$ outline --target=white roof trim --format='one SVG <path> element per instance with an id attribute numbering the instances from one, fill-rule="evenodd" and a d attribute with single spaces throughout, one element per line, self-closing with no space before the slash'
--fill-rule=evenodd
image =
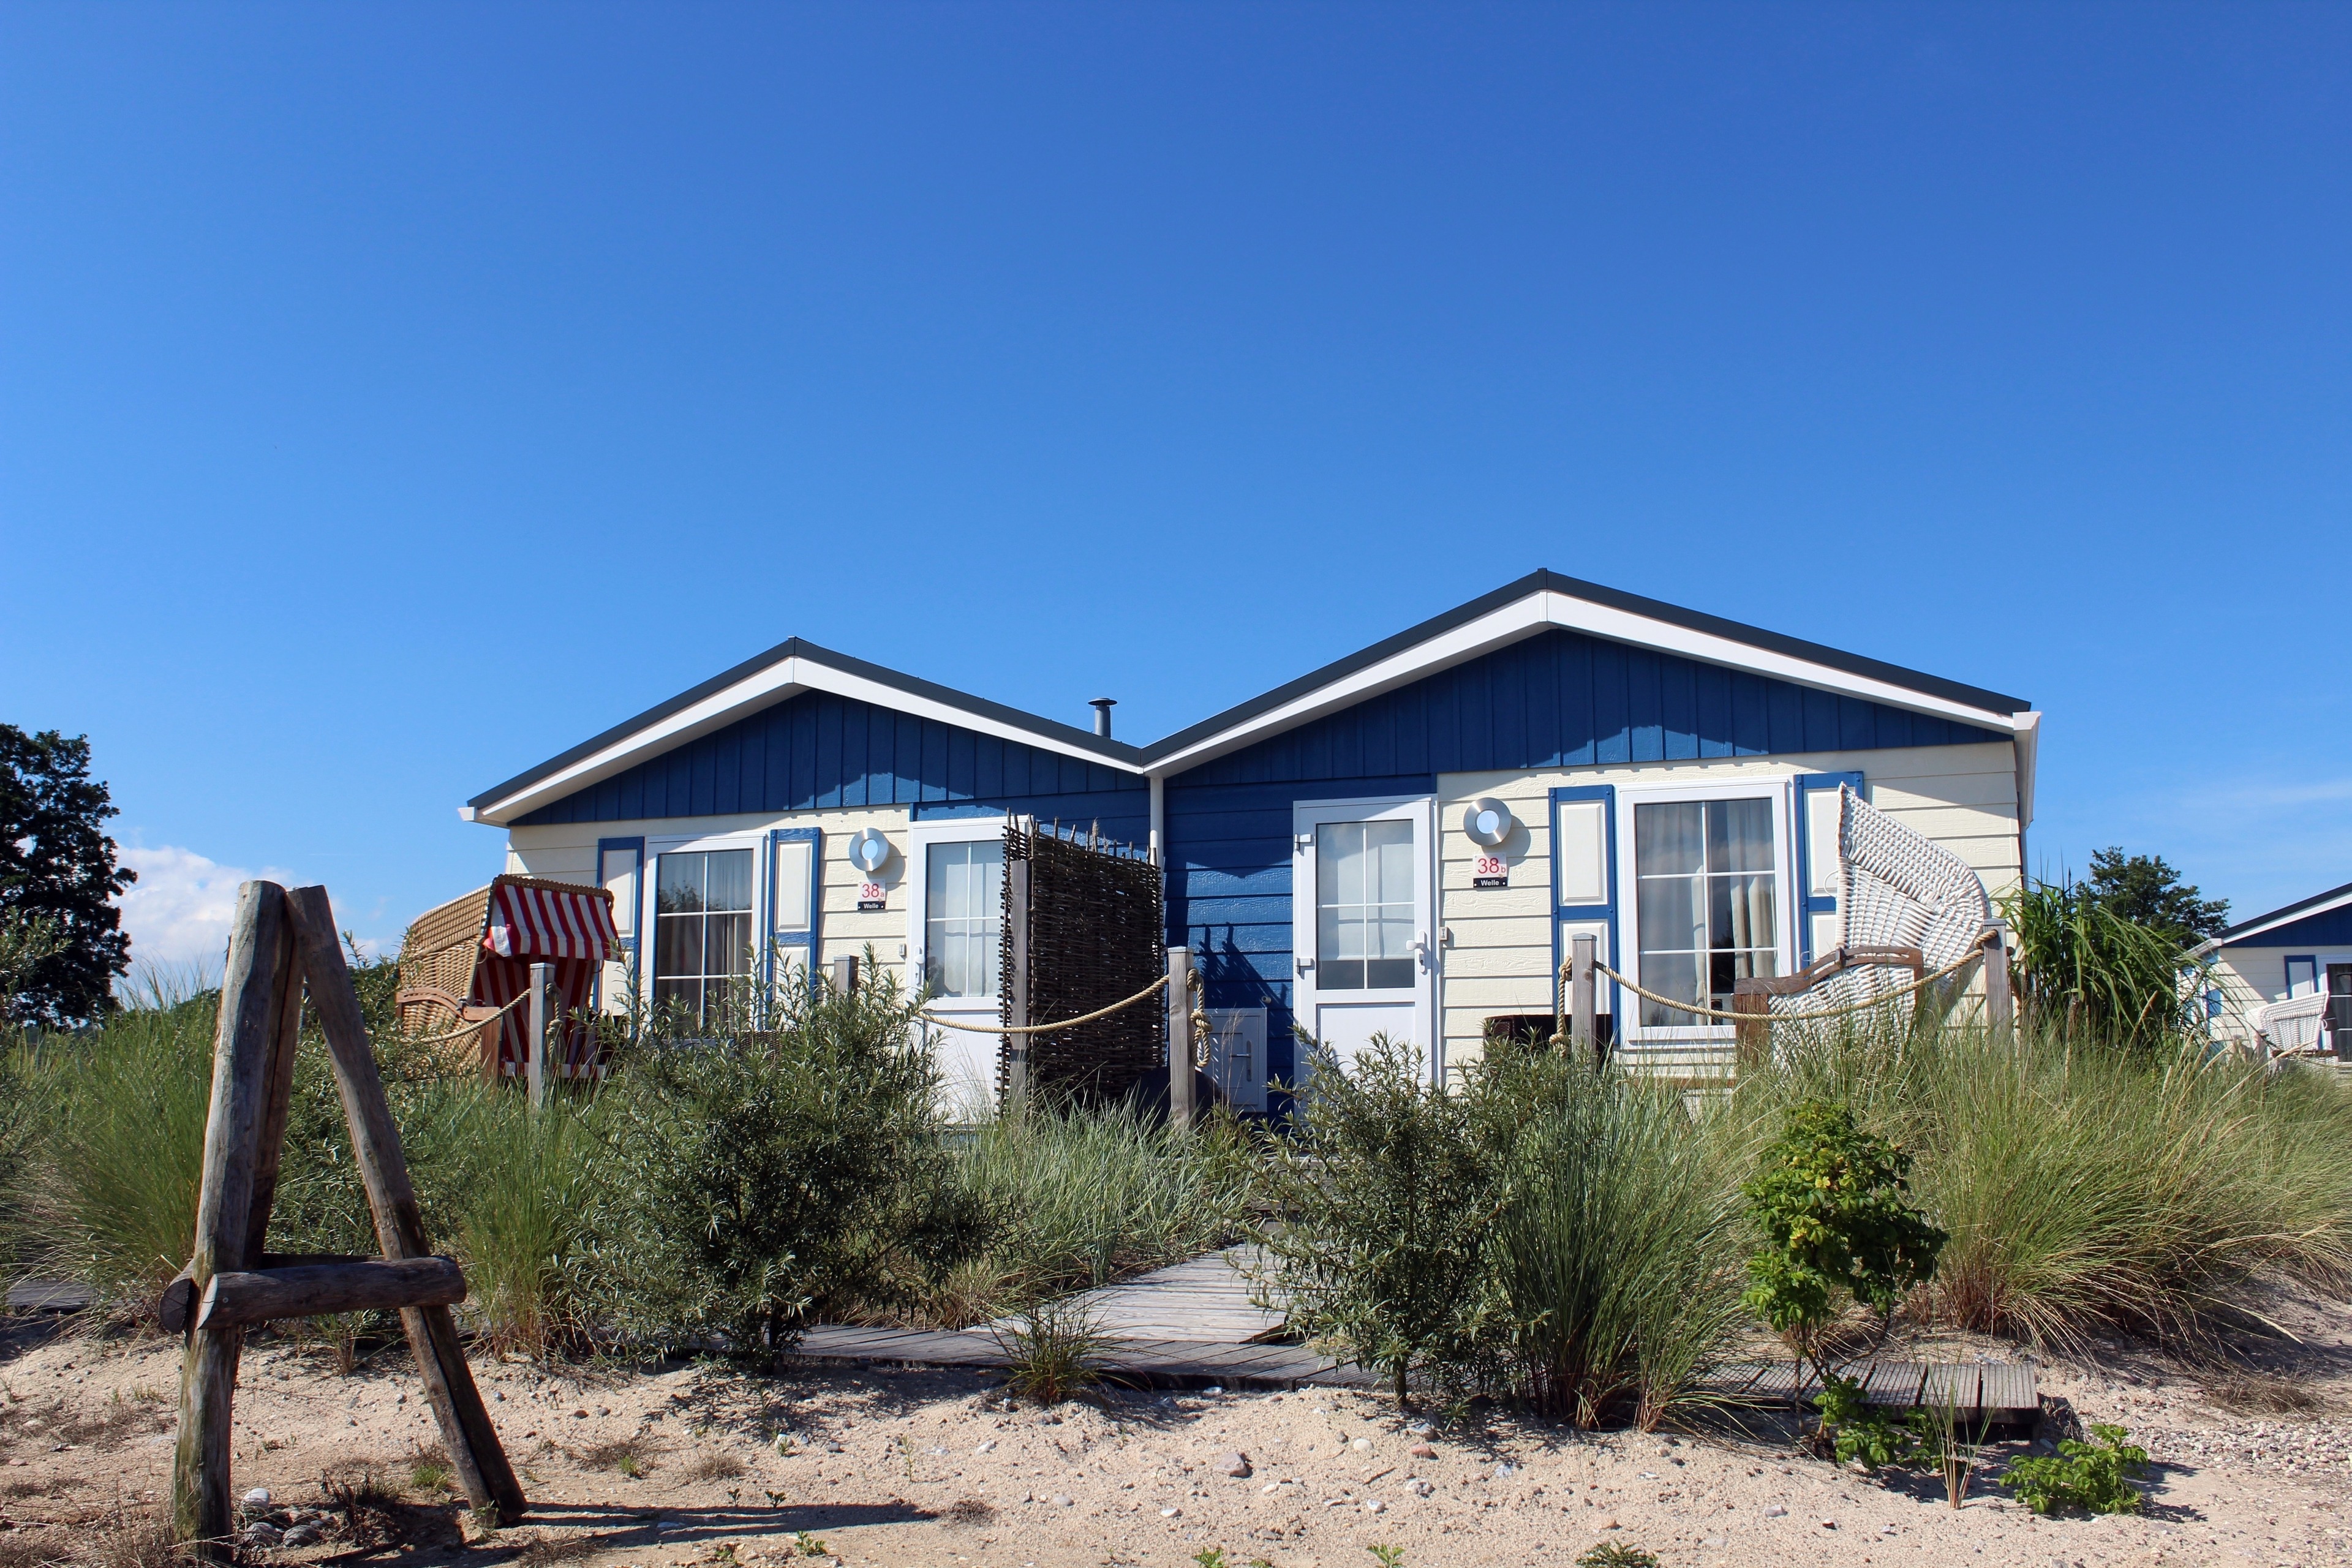
<path id="1" fill-rule="evenodd" d="M 2222 938 L 2212 939 L 2212 945 L 2216 949 L 2249 945 L 2257 938 L 2277 929 L 2312 917 L 2352 905 L 2352 888 L 2336 896 L 2306 906 L 2297 906 L 2263 920 L 2248 929 L 2231 932 Z"/>
<path id="2" fill-rule="evenodd" d="M 1212 735 L 1180 752 L 1152 759 L 1149 773 L 1167 776 L 1217 758 L 1265 737 L 1385 692 L 1555 626 L 1787 680 L 1804 686 L 2011 734 L 2038 726 L 2039 716 L 1992 711 L 1787 654 L 1545 588 Z M 2021 783 L 2031 788 L 2030 770 Z"/>
<path id="3" fill-rule="evenodd" d="M 808 690 L 823 691 L 1127 772 L 1121 763 L 1068 742 L 827 665 L 805 656 L 793 656 L 771 665 L 485 806 L 459 808 L 465 819 L 503 826 L 538 808 L 621 773 L 638 763 L 722 728 L 755 711 Z"/>

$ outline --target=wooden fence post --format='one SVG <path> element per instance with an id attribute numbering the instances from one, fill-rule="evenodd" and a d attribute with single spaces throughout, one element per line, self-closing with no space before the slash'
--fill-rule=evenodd
<path id="1" fill-rule="evenodd" d="M 527 1035 L 525 1073 L 530 1108 L 535 1114 L 544 1101 L 546 1068 L 551 1020 L 549 1016 L 554 965 L 544 962 L 529 965 L 529 981 L 530 987 L 530 1016 Z"/>
<path id="2" fill-rule="evenodd" d="M 1007 1026 L 1024 1028 L 1032 1025 L 1030 954 L 1032 862 L 1028 847 L 1034 841 L 1034 817 L 1017 817 L 1013 826 L 1020 837 L 1023 853 L 1006 864 L 1006 932 L 1011 980 L 1007 1001 Z M 1004 1115 L 1018 1119 L 1025 1113 L 1029 1094 L 1030 1036 L 1024 1035 L 1004 1036 Z"/>
<path id="3" fill-rule="evenodd" d="M 265 1151 L 259 1138 L 274 1125 L 281 1140 L 286 1112 L 279 1086 L 290 1080 L 292 1048 L 300 1016 L 294 944 L 284 889 L 257 880 L 241 885 L 222 984 L 215 1051 L 213 1081 L 190 1273 L 194 1289 L 200 1295 L 216 1273 L 246 1270 L 258 1263 L 277 1173 L 276 1142 Z M 244 1330 L 240 1324 L 192 1331 L 185 1341 L 172 1507 L 176 1537 L 205 1560 L 233 1563 L 235 1521 L 230 1484 L 232 1396 Z"/>
<path id="4" fill-rule="evenodd" d="M 1984 950 L 1983 963 L 1988 1025 L 1996 1030 L 2008 1030 L 2013 1026 L 2014 1006 L 2005 923 L 1996 921 L 1987 927 L 1990 938 Z"/>
<path id="5" fill-rule="evenodd" d="M 362 1015 L 334 929 L 326 889 L 312 886 L 283 895 L 312 1004 L 327 1040 L 352 1138 L 354 1160 L 364 1186 L 384 1258 L 394 1262 L 430 1257 L 429 1245 Z M 447 1305 L 403 1308 L 401 1315 L 417 1367 L 459 1480 L 474 1507 L 511 1524 L 524 1513 L 528 1505 L 474 1384 Z"/>
<path id="6" fill-rule="evenodd" d="M 1171 1125 L 1179 1131 L 1189 1131 L 1194 1120 L 1194 1070 L 1192 1042 L 1191 1008 L 1192 955 L 1188 946 L 1171 945 L 1166 948 L 1168 984 L 1165 996 L 1170 1095 L 1169 1117 Z"/>
<path id="7" fill-rule="evenodd" d="M 1572 939 L 1570 993 L 1572 1019 L 1571 1042 L 1580 1048 L 1597 1051 L 1597 977 L 1594 967 L 1597 954 L 1597 939 L 1591 934 L 1579 934 Z"/>
<path id="8" fill-rule="evenodd" d="M 845 995 L 855 992 L 857 985 L 859 959 L 852 955 L 841 955 L 832 960 L 830 966 L 830 978 L 833 988 L 837 994 Z"/>

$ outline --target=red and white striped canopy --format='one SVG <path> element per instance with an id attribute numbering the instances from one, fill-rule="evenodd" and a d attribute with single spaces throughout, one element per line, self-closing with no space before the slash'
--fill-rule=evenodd
<path id="1" fill-rule="evenodd" d="M 501 881 L 494 883 L 483 944 L 484 952 L 506 958 L 582 959 L 601 963 L 618 943 L 607 897 L 596 890 L 560 891 L 539 886 L 519 886 Z"/>

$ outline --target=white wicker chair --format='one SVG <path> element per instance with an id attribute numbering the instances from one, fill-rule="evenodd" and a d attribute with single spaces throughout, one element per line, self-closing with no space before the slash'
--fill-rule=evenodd
<path id="1" fill-rule="evenodd" d="M 1925 971 L 1932 973 L 1958 961 L 1979 943 L 1993 911 L 1982 881 L 1959 857 L 1895 822 L 1864 801 L 1850 786 L 1841 786 L 1839 842 L 1842 935 L 1839 954 L 1824 955 L 1824 960 L 1888 949 L 1916 949 Z M 1807 1012 L 1882 997 L 1914 981 L 1910 967 L 1861 958 L 1805 989 L 1769 996 L 1773 1013 Z M 1940 988 L 1948 998 L 1967 981 L 1965 971 Z"/>

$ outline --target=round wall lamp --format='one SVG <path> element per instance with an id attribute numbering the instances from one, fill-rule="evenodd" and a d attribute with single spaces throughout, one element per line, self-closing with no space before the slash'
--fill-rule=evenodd
<path id="1" fill-rule="evenodd" d="M 893 849 L 889 840 L 879 829 L 866 826 L 849 837 L 846 850 L 850 862 L 870 877 L 879 872 L 891 859 Z"/>
<path id="2" fill-rule="evenodd" d="M 1494 848 L 1500 847 L 1517 826 L 1507 805 L 1499 800 L 1483 796 L 1467 806 L 1463 820 L 1463 832 L 1475 843 L 1483 847 Z"/>

